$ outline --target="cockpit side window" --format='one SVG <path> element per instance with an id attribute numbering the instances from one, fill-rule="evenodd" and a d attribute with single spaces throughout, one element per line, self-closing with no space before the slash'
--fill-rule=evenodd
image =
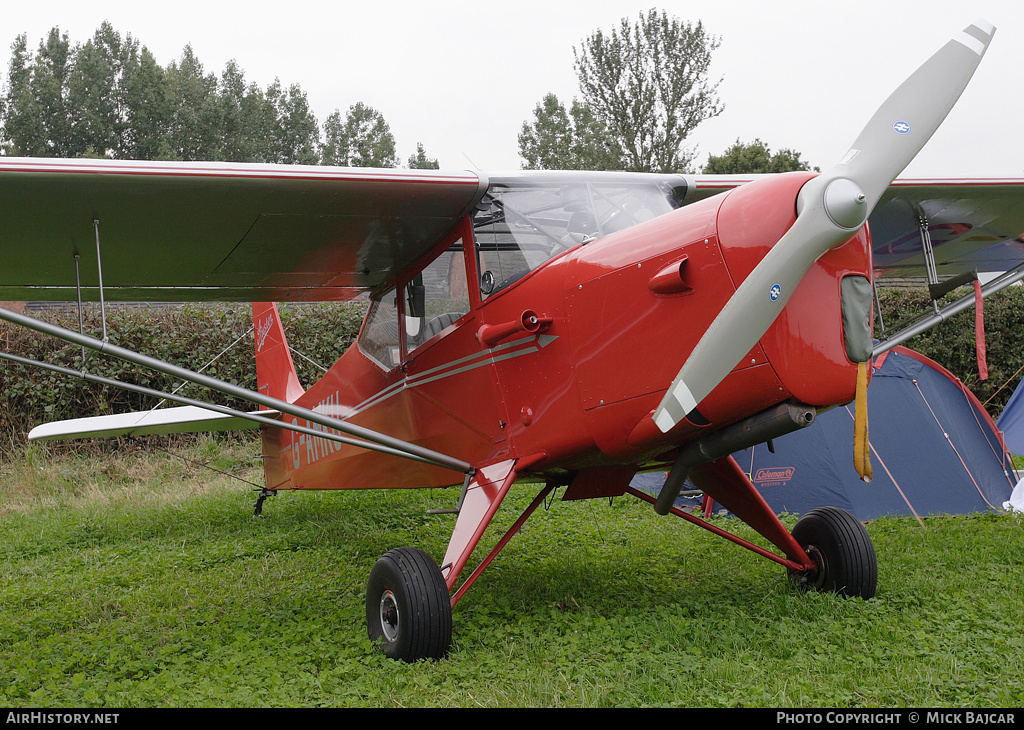
<path id="1" fill-rule="evenodd" d="M 461 238 L 401 287 L 402 301 L 397 300 L 395 287 L 373 301 L 358 342 L 361 350 L 388 371 L 403 363 L 403 353 L 407 354 L 446 330 L 460 320 L 471 308 L 464 248 Z"/>
<path id="2" fill-rule="evenodd" d="M 395 288 L 391 288 L 373 302 L 358 340 L 358 345 L 361 351 L 388 371 L 396 367 L 401 363 L 401 348 L 398 316 L 399 316 Z"/>
<path id="3" fill-rule="evenodd" d="M 421 271 L 405 288 L 405 308 L 406 348 L 409 352 L 445 330 L 470 311 L 470 302 L 464 250 L 461 238 Z"/>

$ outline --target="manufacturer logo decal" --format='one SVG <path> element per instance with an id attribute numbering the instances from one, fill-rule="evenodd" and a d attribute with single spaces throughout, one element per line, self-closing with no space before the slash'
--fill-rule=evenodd
<path id="1" fill-rule="evenodd" d="M 261 351 L 264 345 L 267 336 L 272 328 L 273 320 L 273 316 L 268 316 L 265 320 L 261 321 L 257 327 L 255 335 L 257 343 L 256 348 L 257 352 Z"/>
<path id="2" fill-rule="evenodd" d="M 795 467 L 769 467 L 767 468 L 759 468 L 752 477 L 752 482 L 759 488 L 783 486 L 789 482 L 795 474 Z"/>
<path id="3" fill-rule="evenodd" d="M 776 283 L 771 287 L 769 295 L 772 302 L 777 301 L 781 295 L 781 285 L 778 283 Z"/>
<path id="4" fill-rule="evenodd" d="M 899 134 L 903 135 L 907 134 L 911 131 L 911 127 L 909 123 L 901 120 L 902 121 L 896 121 L 893 125 L 893 129 Z"/>

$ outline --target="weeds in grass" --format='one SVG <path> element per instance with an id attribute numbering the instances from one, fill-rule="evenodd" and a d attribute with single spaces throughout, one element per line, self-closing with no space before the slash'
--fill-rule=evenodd
<path id="1" fill-rule="evenodd" d="M 372 650 L 366 637 L 363 600 L 367 573 L 378 556 L 397 545 L 416 545 L 435 555 L 443 554 L 454 518 L 425 514 L 458 498 L 445 490 L 283 494 L 266 503 L 262 519 L 252 517 L 252 486 L 196 465 L 204 462 L 258 483 L 260 472 L 254 443 L 201 441 L 180 446 L 182 458 L 130 448 L 85 456 L 29 450 L 0 469 L 0 703 L 10 706 L 485 706 L 1010 707 L 1024 703 L 1023 611 L 1017 589 L 1024 575 L 1024 531 L 1018 516 L 998 514 L 913 520 L 885 519 L 868 524 L 881 565 L 878 596 L 869 602 L 790 590 L 783 568 L 632 500 L 555 503 L 534 515 L 456 608 L 454 645 L 449 659 L 408 665 L 390 662 Z M 511 493 L 484 541 L 488 547 L 534 497 L 528 485 Z M 735 519 L 719 522 L 747 539 L 760 539 Z"/>

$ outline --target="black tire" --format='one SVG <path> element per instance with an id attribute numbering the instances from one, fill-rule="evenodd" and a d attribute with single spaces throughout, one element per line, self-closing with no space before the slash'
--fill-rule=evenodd
<path id="1" fill-rule="evenodd" d="M 450 596 L 444 579 L 434 559 L 422 550 L 409 547 L 401 547 L 389 551 L 376 562 L 369 576 L 366 598 L 366 613 L 369 638 L 389 658 L 412 662 L 422 659 L 441 659 L 449 652 L 452 635 L 452 620 Z"/>
<path id="2" fill-rule="evenodd" d="M 877 563 L 874 549 L 866 529 L 857 519 L 844 510 L 832 506 L 810 510 L 798 521 L 792 532 L 793 536 L 817 564 L 817 570 L 810 572 L 790 571 L 790 577 L 793 583 L 803 589 L 812 588 L 818 590 L 837 593 L 844 596 L 871 599 L 875 594 L 877 583 Z"/>

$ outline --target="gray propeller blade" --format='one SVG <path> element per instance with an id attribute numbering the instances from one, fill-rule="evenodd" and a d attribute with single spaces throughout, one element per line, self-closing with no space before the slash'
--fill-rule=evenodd
<path id="1" fill-rule="evenodd" d="M 797 220 L 739 287 L 699 341 L 656 410 L 655 420 L 661 432 L 667 432 L 698 406 L 754 346 L 772 324 L 805 274 L 820 256 L 851 237 L 861 227 L 888 186 L 902 172 L 936 130 L 960 96 L 984 55 L 996 29 L 980 19 L 957 34 L 906 80 L 878 109 L 842 160 L 830 170 L 805 183 L 797 198 Z"/>

